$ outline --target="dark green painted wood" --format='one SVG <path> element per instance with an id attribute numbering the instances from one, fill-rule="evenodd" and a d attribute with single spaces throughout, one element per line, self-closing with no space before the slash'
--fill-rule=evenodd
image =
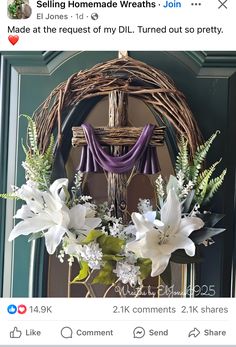
<path id="1" fill-rule="evenodd" d="M 8 128 L 9 110 L 8 106 L 11 93 L 9 84 L 11 67 L 16 69 L 20 80 L 19 101 L 19 114 L 31 114 L 47 96 L 54 87 L 74 73 L 81 69 L 88 68 L 102 61 L 112 59 L 116 57 L 116 52 L 95 52 L 91 53 L 81 52 L 48 52 L 2 52 L 2 60 L 5 65 L 2 81 L 2 85 L 4 86 L 3 107 L 1 120 L 2 124 L 1 129 L 1 163 L 7 163 L 7 153 L 10 143 L 7 135 L 9 131 Z M 31 245 L 27 242 L 27 238 L 21 237 L 15 240 L 14 255 L 13 274 L 12 295 L 16 297 L 21 297 L 28 296 L 30 253 Z M 19 185 L 23 184 L 24 180 L 24 172 L 21 167 L 21 163 L 24 158 L 23 152 L 21 148 L 21 138 L 25 138 L 26 128 L 26 123 L 22 120 L 19 124 L 19 144 L 17 183 Z M 36 260 L 38 269 L 37 290 L 37 296 L 42 296 L 44 285 L 43 277 L 44 259 L 42 247 L 39 247 L 36 253 L 38 255 Z M 4 254 L 4 229 L 5 223 L 4 218 L 1 218 L 1 250 L 0 248 L 1 264 Z M 7 169 L 4 164 L 1 168 L 1 191 L 6 191 L 6 183 Z M 1 201 L 2 216 L 5 216 L 5 206 L 3 201 Z M 2 271 L 1 273 L 1 283 L 2 285 Z M 16 122 L 18 116 L 16 114 Z M 3 267 L 2 263 L 1 271 Z"/>
<path id="2" fill-rule="evenodd" d="M 8 131 L 8 117 L 5 116 L 8 114 L 9 104 L 9 87 L 10 89 L 9 82 L 9 66 L 6 61 L 1 56 L 0 65 L 1 72 L 0 79 L 0 86 L 1 100 L 4 100 L 0 106 L 0 192 L 6 192 L 7 177 L 7 173 L 6 166 L 3 164 L 7 162 L 8 139 L 6 135 Z M 0 222 L 0 294 L 2 297 L 3 283 L 3 277 L 4 255 L 5 231 L 5 208 L 6 208 L 4 200 L 0 200 L 0 217 L 1 215 Z"/>
<path id="3" fill-rule="evenodd" d="M 148 52 L 132 52 L 131 54 L 134 58 L 143 60 L 147 63 L 156 66 L 171 76 L 180 90 L 184 92 L 204 137 L 207 138 L 217 129 L 221 130 L 221 135 L 215 142 L 208 156 L 208 164 L 212 163 L 222 157 L 223 159 L 219 169 L 226 167 L 228 168 L 228 172 L 223 189 L 215 198 L 211 207 L 216 211 L 227 214 L 221 224 L 228 229 L 223 235 L 220 235 L 215 238 L 216 243 L 206 249 L 203 245 L 201 252 L 205 260 L 202 265 L 197 266 L 197 276 L 198 284 L 203 285 L 214 285 L 216 292 L 216 296 L 230 296 L 231 292 L 231 267 L 235 241 L 235 212 L 234 197 L 236 157 L 232 153 L 232 148 L 236 148 L 235 145 L 236 122 L 235 113 L 235 90 L 236 86 L 235 75 L 236 62 L 235 59 L 235 52 L 224 52 L 220 55 L 219 52 L 206 53 L 200 52 L 187 52 L 184 56 L 182 52 L 161 52 L 156 54 Z M 176 61 L 172 60 L 174 55 Z"/>
<path id="4" fill-rule="evenodd" d="M 173 78 L 178 88 L 184 92 L 188 102 L 197 120 L 204 137 L 210 136 L 213 131 L 220 128 L 222 135 L 216 142 L 209 155 L 209 163 L 223 156 L 221 167 L 227 166 L 229 170 L 223 190 L 214 201 L 214 210 L 225 212 L 226 216 L 222 224 L 227 227 L 227 232 L 223 235 L 218 236 L 214 245 L 207 249 L 201 249 L 206 261 L 198 267 L 198 284 L 214 284 L 216 289 L 216 296 L 230 296 L 230 280 L 231 262 L 235 240 L 235 207 L 234 203 L 235 169 L 236 164 L 231 152 L 235 145 L 234 135 L 236 130 L 235 105 L 236 80 L 234 72 L 236 71 L 236 52 L 129 52 L 131 56 L 163 70 Z M 0 148 L 1 162 L 6 162 L 8 139 L 6 135 L 8 131 L 8 122 L 6 117 L 9 113 L 9 81 L 10 67 L 14 67 L 18 71 L 20 79 L 20 112 L 31 114 L 36 107 L 44 100 L 52 89 L 60 82 L 68 78 L 70 74 L 82 69 L 88 68 L 99 62 L 113 58 L 117 56 L 117 52 L 91 52 L 75 53 L 70 57 L 71 52 L 3 52 L 2 57 L 2 63 L 5 71 L 3 80 L 4 90 L 4 114 L 6 118 L 1 117 L 0 121 L 2 125 L 1 129 Z M 16 241 L 15 252 L 13 296 L 28 296 L 28 279 L 30 247 L 25 238 L 20 238 Z M 35 266 L 36 272 L 34 296 L 43 296 L 45 291 L 45 268 L 47 264 L 44 255 L 43 247 L 39 243 L 36 252 Z M 3 258 L 4 221 L 2 218 L 1 222 L 0 247 L 0 262 Z M 6 169 L 3 165 L 0 169 L 1 178 L 0 187 L 4 190 L 6 183 Z M 23 170 L 19 168 L 18 177 L 18 184 L 23 184 Z M 19 130 L 22 137 L 25 132 L 25 124 L 21 121 Z M 19 151 L 19 166 L 23 158 L 22 151 Z M 3 217 L 4 215 L 4 202 L 0 206 Z"/>

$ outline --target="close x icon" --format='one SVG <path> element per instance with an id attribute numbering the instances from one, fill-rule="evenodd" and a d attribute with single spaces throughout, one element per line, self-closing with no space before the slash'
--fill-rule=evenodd
<path id="1" fill-rule="evenodd" d="M 225 4 L 229 1 L 227 0 L 218 0 L 219 4 L 218 10 L 219 9 L 223 8 L 227 9 L 227 5 Z"/>

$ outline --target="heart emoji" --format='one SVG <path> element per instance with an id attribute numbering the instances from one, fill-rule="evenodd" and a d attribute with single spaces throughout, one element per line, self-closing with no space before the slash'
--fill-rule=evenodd
<path id="1" fill-rule="evenodd" d="M 18 308 L 18 313 L 21 314 L 25 314 L 27 310 L 27 309 L 25 305 L 19 305 Z"/>
<path id="2" fill-rule="evenodd" d="M 14 35 L 13 37 L 13 35 L 9 35 L 8 38 L 9 42 L 14 46 L 19 40 L 19 36 L 18 35 Z"/>

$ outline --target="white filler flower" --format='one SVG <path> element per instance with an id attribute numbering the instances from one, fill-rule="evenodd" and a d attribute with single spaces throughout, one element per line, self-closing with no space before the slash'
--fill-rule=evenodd
<path id="1" fill-rule="evenodd" d="M 87 262 L 90 268 L 94 270 L 96 269 L 100 269 L 101 268 L 102 260 L 103 255 L 102 250 L 97 242 L 93 241 L 87 245 L 83 245 L 80 250 L 80 255 L 83 260 Z"/>
<path id="2" fill-rule="evenodd" d="M 138 213 L 132 213 L 132 219 L 137 231 L 136 236 L 136 240 L 127 244 L 127 250 L 134 252 L 139 257 L 152 259 L 152 269 L 151 276 L 154 277 L 160 275 L 166 268 L 169 262 L 172 253 L 178 249 L 184 249 L 188 256 L 194 256 L 195 252 L 195 244 L 188 236 L 195 230 L 202 228 L 204 224 L 200 218 L 196 217 L 187 217 L 181 218 L 181 205 L 177 197 L 175 192 L 171 189 L 168 194 L 167 199 L 160 211 L 161 221 L 156 219 L 156 212 L 147 212 L 146 214 L 142 215 Z"/>
<path id="3" fill-rule="evenodd" d="M 69 229 L 73 229 L 78 232 L 81 231 L 86 234 L 91 230 L 95 228 L 100 224 L 101 220 L 100 218 L 86 218 L 86 206 L 79 204 L 70 209 L 65 205 L 64 197 L 63 186 L 68 187 L 68 179 L 63 178 L 55 181 L 50 187 L 48 191 L 40 191 L 31 185 L 26 184 L 19 188 L 15 189 L 15 195 L 22 199 L 27 203 L 19 209 L 14 217 L 23 220 L 17 224 L 11 232 L 9 239 L 10 242 L 20 235 L 30 235 L 28 234 L 44 231 L 45 243 L 48 253 L 53 254 L 65 234 Z"/>
<path id="4" fill-rule="evenodd" d="M 139 278 L 140 272 L 140 267 L 125 261 L 123 262 L 117 262 L 116 267 L 116 269 L 112 271 L 117 275 L 117 276 L 120 281 L 124 284 L 130 284 L 130 286 L 135 287 L 138 282 L 139 284 L 140 280 L 140 276 Z"/>

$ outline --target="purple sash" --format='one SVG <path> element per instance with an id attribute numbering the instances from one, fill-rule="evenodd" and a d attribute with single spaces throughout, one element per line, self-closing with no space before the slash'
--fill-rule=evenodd
<path id="1" fill-rule="evenodd" d="M 135 144 L 128 152 L 121 156 L 115 157 L 108 154 L 95 137 L 94 131 L 91 125 L 86 123 L 81 125 L 84 131 L 85 137 L 88 145 L 83 147 L 82 151 L 80 164 L 78 170 L 85 172 L 98 172 L 102 169 L 108 172 L 117 173 L 124 173 L 130 171 L 135 165 L 138 172 L 145 174 L 152 174 L 157 173 L 160 169 L 155 147 L 148 146 L 155 126 L 156 125 L 145 125 L 140 136 Z"/>

